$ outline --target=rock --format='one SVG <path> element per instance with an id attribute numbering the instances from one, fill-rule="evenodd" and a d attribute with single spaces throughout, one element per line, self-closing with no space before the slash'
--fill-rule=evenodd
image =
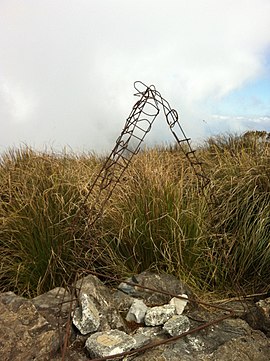
<path id="1" fill-rule="evenodd" d="M 134 336 L 133 334 L 134 341 L 135 339 L 135 344 L 134 349 L 137 349 L 142 347 L 150 343 L 152 339 L 151 336 L 147 336 L 142 334 L 135 334 Z"/>
<path id="2" fill-rule="evenodd" d="M 144 322 L 145 315 L 148 308 L 147 307 L 142 300 L 139 300 L 135 299 L 132 304 L 130 308 L 126 317 L 126 319 L 128 322 L 132 322 L 132 321 L 140 324 Z"/>
<path id="3" fill-rule="evenodd" d="M 171 318 L 164 324 L 163 329 L 167 332 L 172 336 L 176 336 L 180 335 L 185 332 L 187 332 L 190 328 L 191 325 L 189 320 L 187 316 L 181 315 L 176 315 Z"/>
<path id="4" fill-rule="evenodd" d="M 176 314 L 179 315 L 181 315 L 183 312 L 188 302 L 188 296 L 185 294 L 180 294 L 179 296 L 186 298 L 187 300 L 180 298 L 174 297 L 170 300 L 169 304 L 174 305 L 176 310 Z"/>
<path id="5" fill-rule="evenodd" d="M 113 330 L 105 332 L 97 332 L 90 336 L 86 341 L 86 347 L 89 353 L 90 357 L 104 357 L 120 353 L 131 350 L 136 344 L 136 342 L 132 336 L 130 336 L 123 332 L 118 330 Z"/>
<path id="6" fill-rule="evenodd" d="M 75 309 L 76 303 L 75 299 L 72 303 L 70 293 L 63 288 L 57 287 L 44 294 L 38 296 L 32 299 L 32 301 L 36 308 L 39 312 L 49 323 L 55 327 L 59 328 L 59 325 L 65 326 L 68 319 L 69 314 Z"/>
<path id="7" fill-rule="evenodd" d="M 60 344 L 57 329 L 53 328 L 45 318 L 41 316 L 32 302 L 26 299 L 17 296 L 11 292 L 0 294 L 0 359 L 4 361 L 10 360 L 14 361 L 31 360 L 50 360 L 51 355 L 55 353 L 60 348 Z"/>
<path id="8" fill-rule="evenodd" d="M 270 318 L 269 313 L 270 315 L 270 298 L 266 298 L 268 299 L 261 300 L 257 302 L 251 306 L 243 317 L 243 319 L 247 321 L 251 327 L 255 329 L 260 330 L 265 333 L 269 338 L 270 336 Z"/>
<path id="9" fill-rule="evenodd" d="M 122 319 L 121 315 L 126 316 L 128 310 L 135 299 L 131 296 L 105 287 L 97 278 L 89 276 L 81 280 L 83 286 L 78 288 L 78 298 L 72 300 L 70 295 L 62 288 L 58 288 L 30 300 L 17 296 L 13 292 L 0 293 L 0 361 L 28 361 L 32 360 L 43 361 L 89 361 L 89 355 L 85 346 L 94 344 L 96 349 L 89 348 L 93 355 L 102 355 L 107 352 L 115 354 L 125 350 L 135 350 L 144 345 L 162 341 L 170 341 L 171 337 L 187 330 L 188 326 L 187 316 L 190 323 L 190 331 L 207 322 L 214 321 L 228 312 L 220 309 L 200 307 L 186 307 L 184 315 L 175 315 L 177 305 L 175 303 L 147 309 L 145 320 L 150 314 L 151 327 Z M 223 361 L 227 360 L 256 361 L 269 361 L 270 350 L 269 327 L 269 298 L 256 302 L 251 300 L 244 302 L 229 301 L 225 306 L 236 311 L 229 318 L 219 323 L 192 333 L 166 344 L 155 346 L 141 354 L 134 354 L 126 359 L 138 361 L 178 361 L 181 357 L 181 361 Z M 92 310 L 91 316 L 99 314 L 100 324 L 90 337 L 83 335 L 73 326 L 69 333 L 70 314 L 80 304 L 84 308 Z M 164 316 L 164 326 L 153 326 L 161 321 L 157 319 Z M 127 333 L 119 332 L 116 327 L 125 327 Z M 172 315 L 167 309 L 174 308 Z M 146 297 L 151 299 L 152 296 L 150 292 Z M 144 298 L 140 298 L 140 305 Z"/>
<path id="10" fill-rule="evenodd" d="M 133 336 L 136 342 L 135 349 L 143 346 L 149 343 L 154 340 L 156 341 L 161 340 L 163 340 L 167 338 L 167 336 L 160 326 L 155 326 L 157 327 L 141 327 L 137 329 Z"/>
<path id="11" fill-rule="evenodd" d="M 100 325 L 98 331 L 108 331 L 111 329 L 118 329 L 126 332 L 126 326 L 116 306 L 114 301 L 113 292 L 108 288 L 96 277 L 92 275 L 89 275 L 81 279 L 76 282 L 76 288 L 78 292 L 78 299 L 80 304 L 82 295 L 85 294 L 89 296 L 95 305 L 100 315 Z"/>
<path id="12" fill-rule="evenodd" d="M 175 307 L 174 305 L 170 305 L 166 304 L 168 305 L 152 307 L 153 308 L 148 308 L 148 309 L 145 316 L 145 325 L 150 326 L 155 326 L 162 325 L 172 317 L 175 313 Z"/>
<path id="13" fill-rule="evenodd" d="M 256 301 L 256 305 L 261 308 L 264 313 L 265 317 L 269 319 L 270 319 L 270 297 L 263 300 L 261 300 L 257 302 Z"/>
<path id="14" fill-rule="evenodd" d="M 222 345 L 210 355 L 207 355 L 201 360 L 206 361 L 226 361 L 230 360 L 251 361 L 269 361 L 270 357 L 270 346 L 268 341 L 262 337 L 258 335 L 251 336 L 246 336 L 240 337 L 233 339 Z"/>
<path id="15" fill-rule="evenodd" d="M 72 320 L 73 320 L 73 323 L 83 335 L 94 332 L 98 330 L 100 324 L 100 320 L 99 313 L 93 302 L 87 294 L 83 293 L 82 292 L 80 299 L 80 307 L 76 308 L 74 312 Z"/>
<path id="16" fill-rule="evenodd" d="M 229 319 L 222 322 L 217 325 L 201 331 L 195 334 L 183 337 L 170 344 L 159 346 L 152 350 L 145 351 L 144 354 L 134 357 L 133 361 L 147 361 L 151 360 L 162 361 L 179 361 L 181 356 L 181 361 L 227 361 L 232 360 L 239 361 L 269 361 L 270 349 L 270 340 L 260 331 L 251 330 L 246 322 L 240 319 Z"/>
<path id="17" fill-rule="evenodd" d="M 134 300 L 134 298 L 130 296 L 119 290 L 117 290 L 113 293 L 112 298 L 113 296 L 113 302 L 117 310 L 118 308 L 119 312 L 127 313 L 132 304 Z"/>
<path id="18" fill-rule="evenodd" d="M 265 332 L 270 338 L 270 297 L 263 300 L 256 302 L 256 305 L 259 309 L 263 320 L 262 331 Z"/>
<path id="19" fill-rule="evenodd" d="M 169 302 L 172 297 L 168 293 L 168 295 L 159 293 L 149 290 L 143 289 L 137 285 L 140 285 L 167 292 L 176 295 L 184 293 L 192 297 L 192 293 L 188 287 L 182 282 L 178 279 L 172 275 L 166 274 L 156 274 L 146 271 L 127 279 L 128 282 L 132 282 L 134 286 L 129 285 L 124 282 L 117 287 L 122 291 L 133 297 L 143 299 L 148 306 L 162 305 Z"/>

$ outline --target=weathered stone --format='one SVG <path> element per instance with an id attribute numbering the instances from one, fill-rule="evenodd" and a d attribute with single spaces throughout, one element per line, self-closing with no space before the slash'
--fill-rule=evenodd
<path id="1" fill-rule="evenodd" d="M 90 336 L 86 341 L 86 347 L 91 357 L 104 357 L 113 355 L 127 351 L 131 350 L 136 344 L 136 342 L 132 336 L 130 336 L 123 332 L 118 330 L 113 330 L 105 332 L 97 332 Z"/>
<path id="2" fill-rule="evenodd" d="M 269 338 L 270 336 L 270 297 L 263 300 L 258 301 L 256 304 L 256 305 L 259 309 L 263 320 L 262 331 L 266 333 Z"/>
<path id="3" fill-rule="evenodd" d="M 0 301 L 0 360 L 7 360 L 17 361 L 28 360 L 50 360 L 51 355 L 55 353 L 60 348 L 58 333 L 57 329 L 55 329 L 49 324 L 45 318 L 41 316 L 32 302 L 21 297 L 16 296 L 13 292 L 9 292 L 7 293 L 1 294 Z"/>
<path id="4" fill-rule="evenodd" d="M 48 292 L 43 294 L 36 297 L 31 300 L 39 312 L 49 323 L 55 327 L 59 328 L 59 324 L 64 326 L 67 321 L 69 314 L 74 310 L 76 305 L 76 301 L 71 302 L 71 297 L 70 293 L 63 288 L 58 287 L 53 289 Z"/>
<path id="5" fill-rule="evenodd" d="M 147 361 L 151 360 L 162 361 L 179 361 L 181 356 L 181 361 L 239 361 L 269 361 L 270 349 L 270 340 L 261 332 L 250 329 L 247 323 L 239 319 L 229 319 L 209 328 L 201 331 L 194 335 L 181 338 L 170 344 L 159 346 L 152 350 L 149 350 L 140 355 L 134 357 L 133 361 Z"/>
<path id="6" fill-rule="evenodd" d="M 133 336 L 136 342 L 136 344 L 134 348 L 138 348 L 143 346 L 149 343 L 154 340 L 156 341 L 163 340 L 167 338 L 166 334 L 160 326 L 151 327 L 141 327 L 137 329 Z"/>
<path id="7" fill-rule="evenodd" d="M 230 360 L 241 361 L 269 361 L 270 357 L 270 346 L 269 341 L 265 339 L 257 334 L 258 335 L 240 337 L 233 339 L 222 345 L 216 350 L 212 353 L 204 356 L 203 361 L 226 361 Z"/>
<path id="8" fill-rule="evenodd" d="M 163 329 L 167 332 L 172 336 L 176 336 L 180 335 L 185 332 L 187 332 L 190 328 L 190 322 L 187 316 L 181 315 L 176 315 L 171 318 L 164 324 Z"/>
<path id="9" fill-rule="evenodd" d="M 83 335 L 94 332 L 98 330 L 100 324 L 100 320 L 99 313 L 93 302 L 87 294 L 83 293 L 82 292 L 80 299 L 80 307 L 76 308 L 73 315 L 73 323 Z"/>
<path id="10" fill-rule="evenodd" d="M 178 296 L 180 296 L 186 298 L 186 300 L 182 298 L 173 297 L 170 301 L 169 304 L 174 305 L 176 310 L 176 314 L 179 315 L 181 315 L 183 312 L 188 302 L 188 296 L 186 294 L 182 294 Z"/>
<path id="11" fill-rule="evenodd" d="M 108 288 L 96 277 L 92 275 L 89 275 L 81 279 L 76 282 L 76 287 L 78 291 L 79 297 L 78 295 L 79 303 L 81 302 L 81 295 L 84 294 L 88 295 L 94 303 L 100 315 L 100 325 L 98 331 L 107 331 L 111 329 L 117 329 L 125 331 L 126 327 L 124 322 L 118 310 L 115 305 L 113 296 L 113 292 Z"/>
<path id="12" fill-rule="evenodd" d="M 30 300 L 16 296 L 13 292 L 0 293 L 0 361 L 22 361 L 26 360 L 53 361 L 72 361 L 86 361 L 90 358 L 85 347 L 87 337 L 78 332 L 75 327 L 68 329 L 70 312 L 76 304 L 64 289 L 59 288 Z M 156 346 L 140 355 L 134 355 L 128 359 L 138 361 L 178 361 L 181 356 L 181 361 L 225 361 L 230 360 L 253 361 L 270 361 L 270 340 L 267 336 L 269 324 L 269 300 L 267 299 L 256 302 L 250 299 L 247 303 L 230 301 L 225 307 L 235 310 L 232 317 L 209 327 L 185 336 L 164 345 Z M 134 298 L 119 291 L 115 292 L 104 286 L 100 281 L 93 277 L 87 280 L 88 291 L 93 297 L 89 296 L 101 314 L 104 309 L 107 314 L 103 318 L 103 326 L 99 327 L 98 331 L 105 326 L 109 328 L 111 324 L 115 327 L 117 318 L 109 316 L 110 311 L 120 317 L 117 309 L 126 310 L 121 314 L 126 315 L 129 308 Z M 128 329 L 132 349 L 136 349 L 144 345 L 158 341 L 171 339 L 168 332 L 160 326 L 143 327 L 139 324 L 125 321 Z M 190 329 L 200 326 L 209 321 L 213 321 L 224 315 L 224 310 L 218 309 L 208 309 L 197 306 L 193 308 L 188 306 L 185 310 L 191 324 Z M 124 351 L 118 340 L 114 338 L 110 340 L 113 353 Z M 104 336 L 98 339 L 101 344 L 108 340 L 106 331 Z M 79 294 L 78 305 L 84 299 L 82 288 Z M 67 336 L 68 345 L 63 346 L 63 336 Z M 175 318 L 185 316 L 172 316 L 167 325 Z M 249 324 L 242 319 L 250 317 Z M 70 333 L 73 329 L 74 338 L 70 338 Z M 177 329 L 172 325 L 171 330 Z M 60 334 L 59 329 L 65 331 Z M 263 331 L 254 330 L 253 328 L 259 329 Z"/>
<path id="13" fill-rule="evenodd" d="M 270 319 L 269 315 L 270 309 L 270 298 L 268 298 L 257 302 L 250 307 L 249 308 L 243 318 L 243 319 L 247 321 L 252 328 L 257 329 L 263 331 L 269 338 L 270 336 Z"/>
<path id="14" fill-rule="evenodd" d="M 142 347 L 148 344 L 152 341 L 152 338 L 149 336 L 148 336 L 141 334 L 134 334 L 133 337 L 135 341 L 135 344 L 134 349 L 137 349 Z"/>
<path id="15" fill-rule="evenodd" d="M 163 306 L 159 306 L 153 307 L 148 309 L 145 316 L 145 324 L 148 326 L 155 326 L 162 325 L 172 317 L 175 313 L 175 306 L 173 305 L 165 305 Z"/>
<path id="16" fill-rule="evenodd" d="M 194 336 L 192 335 L 187 335 L 186 338 L 188 345 L 189 343 L 190 350 L 197 351 L 203 351 L 203 350 L 205 346 L 203 338 L 199 335 Z"/>
<path id="17" fill-rule="evenodd" d="M 263 300 L 259 300 L 261 301 L 256 302 L 256 305 L 262 309 L 264 313 L 266 318 L 270 319 L 270 297 Z"/>
<path id="18" fill-rule="evenodd" d="M 134 300 L 134 298 L 130 296 L 119 290 L 116 290 L 113 294 L 113 302 L 117 310 L 119 310 L 119 312 L 127 313 L 132 304 Z"/>
<path id="19" fill-rule="evenodd" d="M 168 274 L 156 274 L 146 271 L 127 279 L 127 281 L 132 283 L 135 285 L 131 286 L 124 282 L 120 284 L 118 288 L 122 291 L 133 297 L 143 299 L 148 306 L 161 305 L 169 302 L 172 297 L 168 294 L 163 294 L 159 293 L 139 287 L 139 285 L 147 287 L 152 288 L 172 294 L 177 294 L 175 295 L 186 293 L 189 297 L 193 297 L 192 293 L 188 287 L 182 282 L 178 279 L 172 275 Z"/>
<path id="20" fill-rule="evenodd" d="M 126 320 L 129 322 L 143 323 L 144 321 L 145 315 L 148 308 L 144 303 L 142 300 L 135 299 L 132 304 L 130 308 L 126 317 Z"/>

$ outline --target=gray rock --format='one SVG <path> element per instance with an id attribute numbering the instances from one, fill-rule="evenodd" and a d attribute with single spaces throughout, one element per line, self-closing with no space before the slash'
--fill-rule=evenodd
<path id="1" fill-rule="evenodd" d="M 266 298 L 268 299 L 261 300 L 257 302 L 250 307 L 249 308 L 243 317 L 243 319 L 247 321 L 252 328 L 263 331 L 269 338 L 270 336 L 270 298 Z"/>
<path id="2" fill-rule="evenodd" d="M 134 298 L 130 296 L 119 290 L 116 290 L 113 294 L 113 301 L 116 308 L 117 310 L 118 308 L 119 312 L 127 313 L 132 304 L 134 300 Z"/>
<path id="3" fill-rule="evenodd" d="M 147 344 L 148 344 L 154 340 L 157 341 L 166 339 L 167 337 L 166 333 L 164 332 L 160 326 L 155 326 L 157 327 L 152 326 L 154 327 L 141 327 L 137 329 L 133 336 L 136 342 L 135 349 L 143 346 Z"/>
<path id="4" fill-rule="evenodd" d="M 145 315 L 148 308 L 144 303 L 142 300 L 135 299 L 132 304 L 127 314 L 126 319 L 128 322 L 132 322 L 132 321 L 140 324 L 144 322 Z"/>
<path id="5" fill-rule="evenodd" d="M 266 333 L 269 338 L 270 336 L 270 297 L 263 300 L 256 302 L 256 306 L 258 307 L 260 311 L 261 317 L 263 321 L 262 331 Z"/>
<path id="6" fill-rule="evenodd" d="M 172 336 L 176 336 L 180 335 L 185 332 L 187 332 L 190 328 L 191 325 L 189 320 L 187 316 L 181 315 L 176 315 L 171 318 L 164 324 L 163 328 L 168 334 Z"/>
<path id="7" fill-rule="evenodd" d="M 0 293 L 0 361 L 22 361 L 26 360 L 51 361 L 86 361 L 90 359 L 85 346 L 87 337 L 81 334 L 73 327 L 73 338 L 71 338 L 68 329 L 70 312 L 76 304 L 64 289 L 59 288 L 30 300 L 16 296 L 13 292 Z M 217 324 L 178 339 L 165 345 L 156 346 L 140 355 L 136 354 L 127 359 L 138 361 L 180 361 L 212 361 L 226 361 L 230 360 L 251 361 L 269 361 L 270 350 L 269 327 L 269 298 L 255 303 L 252 299 L 244 303 L 235 301 L 225 304 L 229 308 L 233 308 L 236 312 L 232 317 Z M 106 287 L 95 277 L 87 277 L 86 288 L 91 296 L 89 296 L 99 313 L 105 313 L 99 318 L 103 321 L 98 330 L 121 324 L 121 316 L 118 311 L 118 306 L 125 310 L 125 316 L 134 298 L 119 291 L 115 292 Z M 108 352 L 118 353 L 130 349 L 136 349 L 144 345 L 162 340 L 170 340 L 171 336 L 160 326 L 142 327 L 134 322 L 126 322 L 130 335 L 124 334 L 128 341 L 123 343 L 130 345 L 127 348 L 121 345 L 122 336 L 114 334 L 115 330 L 92 334 L 93 338 L 97 341 L 97 337 L 103 335 L 96 343 L 106 348 Z M 191 330 L 207 321 L 215 320 L 224 314 L 224 310 L 211 310 L 201 307 L 188 308 L 186 314 L 190 318 Z M 63 347 L 63 338 L 59 331 L 62 327 L 66 333 L 68 344 Z M 83 299 L 83 286 L 79 291 L 78 305 Z M 172 316 L 167 325 L 179 316 Z M 107 338 L 108 334 L 116 336 Z M 247 318 L 249 324 L 242 319 Z M 177 327 L 171 326 L 172 331 Z M 117 293 L 116 297 L 111 295 Z"/>
<path id="8" fill-rule="evenodd" d="M 72 320 L 73 320 L 73 323 L 83 335 L 94 332 L 98 330 L 100 324 L 100 320 L 99 313 L 95 305 L 91 299 L 87 294 L 83 293 L 82 292 L 80 299 L 80 307 L 76 308 L 74 312 Z"/>
<path id="9" fill-rule="evenodd" d="M 136 344 L 136 342 L 132 336 L 130 336 L 123 332 L 118 330 L 113 330 L 105 332 L 97 332 L 90 336 L 86 341 L 86 347 L 91 357 L 104 357 L 113 355 L 127 351 L 131 350 Z"/>
<path id="10" fill-rule="evenodd" d="M 147 336 L 143 334 L 134 334 L 133 337 L 135 341 L 135 344 L 134 349 L 137 349 L 142 347 L 150 343 L 152 340 L 151 336 Z"/>
<path id="11" fill-rule="evenodd" d="M 159 306 L 153 307 L 148 309 L 145 316 L 145 325 L 150 326 L 155 326 L 162 325 L 170 319 L 175 313 L 175 306 L 173 305 L 165 305 L 163 306 Z"/>
<path id="12" fill-rule="evenodd" d="M 270 349 L 270 341 L 262 332 L 251 329 L 246 322 L 240 319 L 228 319 L 217 325 L 201 331 L 196 334 L 183 337 L 172 343 L 156 347 L 152 350 L 147 350 L 144 354 L 135 356 L 133 361 L 147 361 L 151 360 L 166 361 L 197 361 L 269 361 Z"/>
<path id="13" fill-rule="evenodd" d="M 32 299 L 32 301 L 36 308 L 43 317 L 52 325 L 58 328 L 60 325 L 65 326 L 69 315 L 75 308 L 76 304 L 75 300 L 72 302 L 70 293 L 63 288 L 57 287 L 44 294 L 38 296 Z"/>
<path id="14" fill-rule="evenodd" d="M 127 281 L 133 283 L 134 285 L 129 285 L 124 282 L 120 284 L 118 288 L 122 291 L 133 297 L 143 299 L 148 306 L 162 305 L 169 302 L 172 297 L 169 295 L 159 293 L 139 287 L 139 285 L 152 288 L 170 293 L 175 295 L 186 293 L 191 299 L 193 295 L 189 288 L 182 282 L 178 279 L 172 275 L 168 274 L 157 274 L 146 271 L 127 279 Z"/>
<path id="15" fill-rule="evenodd" d="M 87 294 L 91 299 L 94 303 L 100 315 L 100 325 L 98 331 L 108 331 L 111 329 L 117 329 L 121 330 L 126 331 L 126 326 L 116 306 L 114 301 L 113 292 L 108 288 L 96 277 L 92 275 L 89 275 L 81 279 L 76 282 L 76 286 L 78 294 L 79 304 L 81 301 L 81 294 Z"/>

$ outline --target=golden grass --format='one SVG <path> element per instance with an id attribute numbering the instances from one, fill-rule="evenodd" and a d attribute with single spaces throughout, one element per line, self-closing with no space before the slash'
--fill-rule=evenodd
<path id="1" fill-rule="evenodd" d="M 91 181 L 102 164 L 102 158 L 92 154 L 79 156 L 65 154 L 39 153 L 27 148 L 10 151 L 3 155 L 0 162 L 0 249 L 1 255 L 0 278 L 0 291 L 9 290 L 29 296 L 38 294 L 69 280 L 84 268 L 122 277 L 148 269 L 170 272 L 183 279 L 199 292 L 262 292 L 269 289 L 270 279 L 270 239 L 269 235 L 270 221 L 270 170 L 269 145 L 267 137 L 257 133 L 251 133 L 240 136 L 227 135 L 209 139 L 198 151 L 198 156 L 204 162 L 205 170 L 213 182 L 204 196 L 198 190 L 198 182 L 185 158 L 177 148 L 159 148 L 143 151 L 134 159 L 104 210 L 102 221 L 95 224 L 89 231 L 85 232 L 93 197 L 89 197 L 82 212 L 78 212 L 85 198 Z M 215 198 L 215 204 L 208 204 L 211 192 Z"/>

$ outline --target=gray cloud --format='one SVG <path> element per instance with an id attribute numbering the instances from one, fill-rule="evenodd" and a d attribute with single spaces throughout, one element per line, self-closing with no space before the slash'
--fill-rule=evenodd
<path id="1" fill-rule="evenodd" d="M 0 6 L 0 114 L 1 118 L 0 151 L 11 145 L 18 145 L 21 141 L 39 148 L 48 143 L 58 148 L 68 145 L 75 149 L 109 150 L 120 131 L 134 103 L 132 83 L 139 79 L 149 84 L 154 84 L 179 112 L 186 132 L 192 137 L 202 137 L 206 132 L 202 119 L 211 117 L 211 108 L 203 106 L 206 101 L 211 103 L 264 73 L 264 54 L 270 43 L 269 19 L 270 5 L 268 0 L 250 0 L 248 4 L 245 0 L 225 1 L 163 1 L 91 0 L 56 1 L 33 0 L 22 2 L 18 0 L 2 0 Z M 153 142 L 170 139 L 160 121 L 148 139 Z"/>

